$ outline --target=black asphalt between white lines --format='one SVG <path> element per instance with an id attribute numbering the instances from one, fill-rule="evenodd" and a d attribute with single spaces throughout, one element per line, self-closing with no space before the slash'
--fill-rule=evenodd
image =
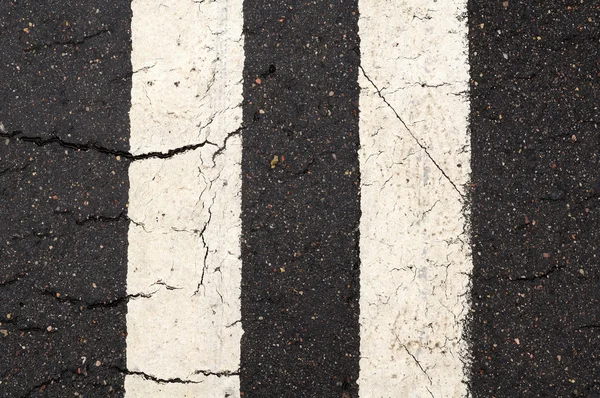
<path id="1" fill-rule="evenodd" d="M 358 15 L 357 2 L 353 0 L 337 2 L 267 2 L 246 0 L 244 4 L 245 62 L 244 81 L 244 117 L 242 177 L 242 324 L 244 329 L 240 375 L 241 391 L 244 397 L 286 396 L 357 397 L 357 385 L 359 353 L 359 235 L 358 226 L 360 214 L 358 148 L 358 82 L 359 62 L 357 25 Z"/>

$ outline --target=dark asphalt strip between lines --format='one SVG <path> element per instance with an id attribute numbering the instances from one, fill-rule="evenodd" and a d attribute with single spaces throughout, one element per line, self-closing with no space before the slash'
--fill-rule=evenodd
<path id="1" fill-rule="evenodd" d="M 341 397 L 344 393 L 357 396 L 359 345 L 358 303 L 359 281 L 358 225 L 360 216 L 358 146 L 358 13 L 356 0 L 345 0 L 332 6 L 327 2 L 269 3 L 246 0 L 244 4 L 245 61 L 244 82 L 244 121 L 242 175 L 242 323 L 244 329 L 240 378 L 243 397 L 287 396 Z"/>

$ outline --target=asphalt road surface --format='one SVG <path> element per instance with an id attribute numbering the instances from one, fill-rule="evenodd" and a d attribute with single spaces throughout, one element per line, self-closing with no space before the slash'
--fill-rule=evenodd
<path id="1" fill-rule="evenodd" d="M 600 174 L 599 161 L 600 4 L 588 0 L 550 2 L 421 0 L 404 1 L 352 0 L 267 2 L 244 0 L 23 1 L 0 2 L 0 397 L 600 397 L 599 222 Z"/>

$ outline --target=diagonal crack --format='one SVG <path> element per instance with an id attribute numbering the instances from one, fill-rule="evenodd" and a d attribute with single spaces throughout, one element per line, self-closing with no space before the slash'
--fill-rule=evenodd
<path id="1" fill-rule="evenodd" d="M 425 145 L 417 138 L 408 126 L 392 106 L 383 95 L 380 90 L 372 80 L 368 76 L 362 66 L 359 66 L 364 76 L 371 84 L 376 91 L 378 95 L 384 102 L 394 113 L 397 119 L 398 119 L 408 132 L 409 134 L 418 145 L 425 153 L 430 160 L 448 181 L 464 201 L 465 195 L 459 190 L 455 183 L 451 180 L 447 174 L 440 166 L 437 162 L 431 155 L 429 151 Z"/>
<path id="2" fill-rule="evenodd" d="M 407 353 L 414 361 L 420 369 L 426 376 L 431 384 L 432 384 L 432 380 L 431 378 L 415 356 L 408 349 L 405 344 L 401 343 L 399 338 L 396 335 L 396 339 L 399 345 L 404 348 L 404 349 Z"/>
<path id="3" fill-rule="evenodd" d="M 1 280 L 0 283 L 0 287 L 3 287 L 7 285 L 10 285 L 19 281 L 23 279 L 28 276 L 28 270 L 24 270 L 24 271 Z"/>
<path id="4" fill-rule="evenodd" d="M 241 135 L 242 131 L 247 127 L 242 125 L 237 129 L 232 132 L 228 133 L 223 142 L 223 145 L 220 147 L 213 153 L 212 158 L 212 162 L 214 163 L 216 158 L 222 154 L 226 148 L 227 143 L 230 138 L 237 135 Z"/>

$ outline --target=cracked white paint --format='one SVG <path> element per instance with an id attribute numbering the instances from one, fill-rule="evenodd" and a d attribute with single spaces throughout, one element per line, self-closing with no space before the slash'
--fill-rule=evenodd
<path id="1" fill-rule="evenodd" d="M 468 312 L 467 291 L 472 265 L 468 242 L 464 197 L 467 193 L 470 170 L 470 141 L 468 133 L 468 78 L 466 0 L 359 0 L 361 49 L 360 99 L 361 225 L 361 279 L 360 312 L 361 330 L 360 393 L 361 397 L 462 397 L 467 395 L 464 364 L 467 360 L 466 344 L 462 338 L 464 317 Z"/>
<path id="2" fill-rule="evenodd" d="M 240 298 L 241 266 L 239 242 L 241 201 L 241 138 L 239 134 L 226 137 L 241 126 L 242 76 L 243 67 L 242 0 L 203 2 L 189 0 L 133 0 L 132 41 L 133 77 L 131 119 L 131 151 L 133 155 L 154 152 L 163 152 L 208 141 L 207 145 L 163 159 L 156 158 L 133 161 L 129 171 L 130 187 L 129 208 L 128 291 L 151 295 L 128 303 L 127 369 L 131 372 L 140 372 L 168 382 L 159 382 L 134 374 L 126 375 L 125 386 L 127 397 L 239 397 L 239 379 L 237 375 L 206 375 L 201 372 L 229 374 L 239 370 L 241 329 Z M 213 159 L 213 154 L 224 146 L 223 150 Z"/>
<path id="3" fill-rule="evenodd" d="M 137 396 L 145 398 L 153 398 L 158 397 L 162 398 L 179 397 L 199 398 L 206 397 L 230 397 L 239 396 L 239 384 L 238 380 L 230 377 L 213 378 L 207 379 L 198 384 L 194 383 L 159 383 L 146 380 L 142 376 L 132 375 L 126 378 L 126 396 Z M 236 391 L 236 393 L 228 396 L 224 395 L 223 391 Z M 211 395 L 217 391 L 221 392 L 220 395 Z M 131 391 L 136 391 L 132 395 Z"/>

